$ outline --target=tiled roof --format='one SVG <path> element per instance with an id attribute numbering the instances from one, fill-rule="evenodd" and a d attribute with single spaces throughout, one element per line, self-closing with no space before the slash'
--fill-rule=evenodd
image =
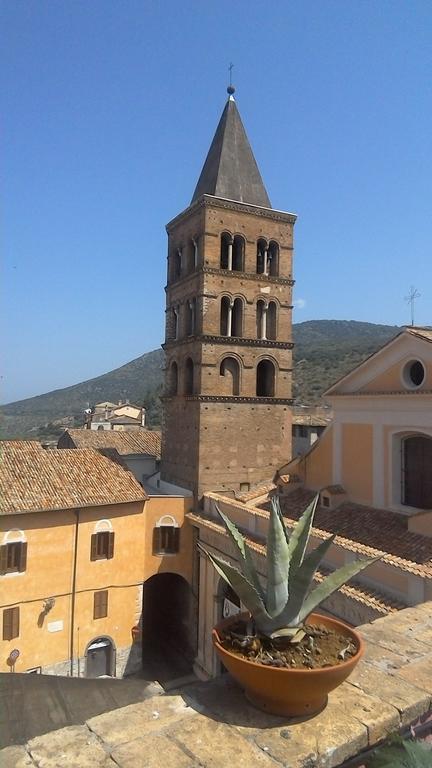
<path id="1" fill-rule="evenodd" d="M 0 458 L 4 451 L 9 450 L 9 446 L 13 446 L 16 450 L 27 451 L 37 451 L 44 450 L 42 445 L 39 441 L 31 440 L 18 440 L 14 441 L 0 441 Z"/>
<path id="2" fill-rule="evenodd" d="M 406 606 L 403 603 L 384 593 L 364 585 L 359 585 L 352 582 L 342 586 L 339 590 L 342 594 L 363 604 L 370 606 L 384 615 L 390 612 L 394 612 Z M 201 515 L 188 512 L 186 516 L 192 524 L 204 527 L 227 537 L 225 529 L 218 523 Z M 248 545 L 251 549 L 262 555 L 266 555 L 266 547 L 256 541 L 255 542 L 249 533 L 245 538 Z M 318 583 L 322 581 L 327 573 L 327 571 L 316 571 L 315 579 Z"/>
<path id="3" fill-rule="evenodd" d="M 113 448 L 121 455 L 138 454 L 142 453 L 160 458 L 161 446 L 161 433 L 157 431 L 144 430 L 128 431 L 104 430 L 70 429 L 65 432 L 65 435 L 69 435 L 72 440 L 74 445 L 78 448 L 92 448 L 96 449 L 105 448 Z"/>
<path id="4" fill-rule="evenodd" d="M 242 493 L 236 493 L 236 499 L 246 503 L 247 502 L 261 497 L 267 495 L 277 487 L 272 481 L 259 485 L 249 491 Z"/>
<path id="5" fill-rule="evenodd" d="M 383 562 L 391 564 L 401 569 L 423 577 L 432 577 L 432 538 L 408 531 L 406 518 L 393 512 L 364 506 L 345 501 L 335 510 L 330 510 L 321 506 L 317 507 L 314 520 L 313 533 L 321 537 L 331 534 L 337 534 L 336 543 L 340 543 L 343 547 L 367 556 L 382 555 Z M 297 489 L 286 497 L 280 499 L 282 510 L 289 524 L 298 519 L 316 493 L 305 489 Z"/>
<path id="6" fill-rule="evenodd" d="M 426 327 L 412 326 L 405 329 L 412 335 L 419 337 L 424 339 L 432 343 L 432 327 Z"/>
<path id="7" fill-rule="evenodd" d="M 298 413 L 300 414 L 293 414 L 292 419 L 292 425 L 318 426 L 328 426 L 331 422 L 333 418 L 324 416 Z"/>
<path id="8" fill-rule="evenodd" d="M 2 444 L 2 459 L 0 465 L 0 514 L 10 514 L 105 505 L 145 500 L 146 496 L 142 488 L 132 474 L 110 459 L 93 450 L 83 449 L 40 451 L 18 447 L 11 441 Z"/>

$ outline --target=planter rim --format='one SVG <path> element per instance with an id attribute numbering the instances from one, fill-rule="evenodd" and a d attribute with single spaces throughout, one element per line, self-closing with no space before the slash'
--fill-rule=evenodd
<path id="1" fill-rule="evenodd" d="M 212 636 L 214 644 L 220 648 L 223 654 L 226 654 L 234 659 L 251 665 L 282 674 L 299 675 L 303 674 L 312 675 L 317 675 L 329 672 L 335 669 L 342 670 L 352 664 L 353 660 L 359 661 L 363 655 L 365 650 L 365 644 L 362 638 L 358 632 L 343 621 L 317 613 L 313 612 L 308 616 L 304 623 L 313 618 L 330 622 L 335 628 L 339 628 L 345 630 L 344 634 L 351 634 L 357 642 L 358 648 L 355 654 L 345 661 L 343 661 L 339 664 L 312 669 L 306 668 L 301 669 L 289 667 L 290 668 L 272 667 L 243 657 L 230 651 L 222 646 L 220 642 L 219 630 L 225 628 L 236 621 L 250 618 L 249 612 L 243 612 L 222 620 L 212 629 Z"/>

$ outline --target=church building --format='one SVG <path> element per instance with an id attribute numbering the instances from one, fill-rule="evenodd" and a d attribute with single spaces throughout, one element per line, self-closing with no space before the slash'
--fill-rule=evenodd
<path id="1" fill-rule="evenodd" d="M 166 358 L 161 480 L 192 490 L 197 500 L 208 490 L 230 495 L 248 492 L 253 486 L 270 481 L 291 452 L 292 356 L 292 267 L 294 214 L 272 208 L 234 99 L 234 88 L 229 86 L 228 98 L 189 206 L 168 223 L 168 260 L 166 298 L 166 330 L 164 347 Z"/>

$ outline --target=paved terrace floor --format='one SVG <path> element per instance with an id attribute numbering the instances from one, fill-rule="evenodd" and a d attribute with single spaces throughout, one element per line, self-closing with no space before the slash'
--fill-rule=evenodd
<path id="1" fill-rule="evenodd" d="M 390 734 L 404 729 L 419 719 L 430 717 L 432 694 L 432 603 L 426 603 L 388 616 L 360 628 L 367 642 L 367 653 L 350 678 L 330 695 L 326 709 L 314 718 L 301 721 L 285 720 L 264 714 L 248 705 L 240 689 L 225 676 L 209 683 L 193 683 L 170 693 L 139 681 L 132 682 L 143 687 L 141 700 L 115 709 L 95 716 L 86 716 L 86 684 L 96 681 L 68 680 L 81 687 L 81 724 L 71 725 L 28 739 L 25 744 L 7 747 L 0 751 L 0 765 L 4 768 L 99 768 L 224 768 L 231 764 L 238 768 L 336 768 L 379 743 Z M 35 707 L 47 711 L 56 706 L 56 699 L 48 692 L 54 678 L 35 677 L 31 680 L 33 698 L 26 702 L 27 709 L 20 713 L 9 706 L 9 715 L 26 718 L 26 712 Z M 116 697 L 115 689 L 130 681 L 105 681 L 107 694 Z M 55 726 L 55 711 L 49 715 Z"/>

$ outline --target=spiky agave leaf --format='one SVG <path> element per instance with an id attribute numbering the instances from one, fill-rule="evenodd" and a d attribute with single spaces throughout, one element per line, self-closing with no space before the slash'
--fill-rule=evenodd
<path id="1" fill-rule="evenodd" d="M 237 527 L 219 507 L 215 505 L 218 513 L 221 518 L 234 545 L 239 555 L 243 572 L 249 582 L 251 582 L 258 593 L 264 601 L 265 597 L 265 593 L 254 565 L 251 556 L 250 551 L 243 536 Z"/>
<path id="2" fill-rule="evenodd" d="M 370 565 L 376 562 L 381 557 L 374 557 L 346 564 L 330 574 L 311 592 L 304 602 L 299 614 L 299 621 L 301 622 L 317 607 L 332 594 L 347 582 L 347 581 Z"/>
<path id="3" fill-rule="evenodd" d="M 289 544 L 288 543 L 284 526 L 274 505 L 272 503 L 269 522 L 267 542 L 267 591 L 266 606 L 268 614 L 273 617 L 279 614 L 287 603 L 288 597 Z"/>
<path id="4" fill-rule="evenodd" d="M 336 535 L 336 533 L 322 542 L 308 554 L 290 582 L 290 598 L 279 616 L 275 617 L 275 621 L 282 627 L 296 626 L 299 621 L 299 616 L 301 608 L 312 585 L 314 576 L 322 560 L 333 543 Z"/>
<path id="5" fill-rule="evenodd" d="M 296 572 L 303 562 L 315 512 L 319 496 L 317 494 L 296 523 L 289 539 L 290 578 L 292 580 Z"/>
<path id="6" fill-rule="evenodd" d="M 271 505 L 273 510 L 278 516 L 281 522 L 286 540 L 289 546 L 289 538 L 284 519 L 280 505 L 280 501 L 278 496 L 273 496 L 271 499 Z"/>
<path id="7" fill-rule="evenodd" d="M 255 620 L 256 626 L 260 631 L 267 632 L 271 618 L 267 612 L 263 600 L 252 584 L 240 570 L 221 558 L 212 554 L 200 544 L 197 545 L 207 556 L 220 576 L 227 582 L 238 596 L 241 602 L 250 612 Z"/>

